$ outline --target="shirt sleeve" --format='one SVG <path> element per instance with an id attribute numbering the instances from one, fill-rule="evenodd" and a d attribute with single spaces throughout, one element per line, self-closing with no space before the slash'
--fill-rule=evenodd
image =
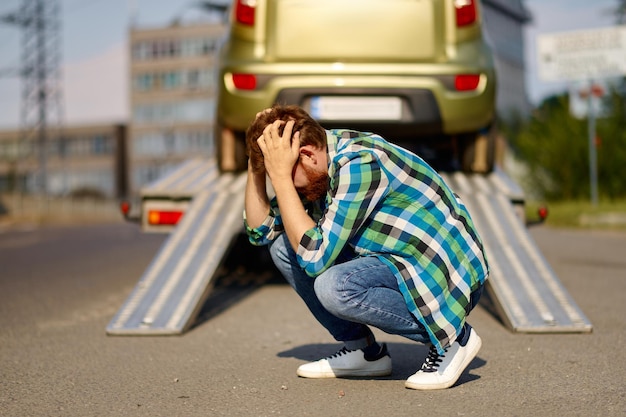
<path id="1" fill-rule="evenodd" d="M 388 193 L 389 181 L 380 166 L 380 162 L 373 151 L 363 151 L 346 153 L 333 162 L 338 164 L 330 180 L 330 201 L 324 214 L 316 226 L 306 232 L 301 240 L 297 253 L 299 263 L 308 275 L 313 277 L 319 275 L 332 265 L 350 240 L 364 225 L 380 201 Z"/>
<path id="2" fill-rule="evenodd" d="M 255 228 L 250 227 L 247 220 L 245 209 L 243 213 L 244 226 L 250 242 L 254 245 L 257 246 L 267 245 L 278 237 L 284 230 L 281 216 L 277 204 L 275 196 L 270 202 L 270 211 L 264 221 L 259 227 Z"/>

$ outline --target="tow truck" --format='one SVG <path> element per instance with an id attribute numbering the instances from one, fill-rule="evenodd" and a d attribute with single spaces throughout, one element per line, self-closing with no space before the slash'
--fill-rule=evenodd
<path id="1" fill-rule="evenodd" d="M 217 150 L 215 157 L 191 159 L 170 174 L 141 189 L 138 215 L 126 215 L 136 218 L 147 232 L 165 231 L 170 234 L 121 309 L 106 328 L 109 335 L 180 334 L 186 331 L 194 322 L 215 281 L 218 269 L 236 239 L 243 234 L 242 215 L 247 162 L 243 138 L 245 130 L 257 111 L 276 103 L 301 105 L 325 127 L 347 127 L 416 140 L 418 134 L 434 135 L 436 146 L 448 149 L 459 169 L 441 173 L 445 181 L 463 198 L 483 239 L 491 268 L 487 291 L 503 322 L 515 332 L 590 332 L 593 327 L 556 276 L 527 231 L 524 216 L 525 197 L 519 185 L 494 164 L 494 140 L 489 133 L 495 117 L 496 76 L 490 47 L 483 36 L 482 2 L 476 1 L 361 1 L 351 4 L 329 0 L 306 2 L 294 0 L 232 0 L 230 32 L 220 50 L 215 138 Z"/>

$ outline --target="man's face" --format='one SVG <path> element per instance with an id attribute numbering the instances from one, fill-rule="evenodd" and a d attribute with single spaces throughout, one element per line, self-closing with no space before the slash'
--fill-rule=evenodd
<path id="1" fill-rule="evenodd" d="M 307 156 L 302 156 L 294 169 L 293 179 L 297 191 L 309 201 L 315 201 L 324 197 L 328 190 L 329 180 L 327 170 L 325 165 L 315 165 L 311 164 Z"/>

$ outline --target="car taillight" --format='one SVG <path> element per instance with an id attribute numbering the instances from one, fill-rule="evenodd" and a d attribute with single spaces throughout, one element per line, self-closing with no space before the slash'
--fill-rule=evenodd
<path id="1" fill-rule="evenodd" d="M 151 225 L 176 225 L 179 221 L 183 214 L 183 211 L 171 211 L 153 210 L 148 211 L 148 223 Z"/>
<path id="2" fill-rule="evenodd" d="M 456 22 L 457 27 L 461 27 L 469 25 L 473 23 L 477 20 L 477 12 L 476 7 L 475 0 L 455 0 Z"/>
<path id="3" fill-rule="evenodd" d="M 235 18 L 237 22 L 246 25 L 250 26 L 254 26 L 255 20 L 255 11 L 257 0 L 237 0 L 235 10 Z"/>
<path id="4" fill-rule="evenodd" d="M 232 74 L 232 78 L 234 86 L 238 89 L 243 90 L 252 90 L 256 89 L 257 84 L 257 80 L 255 74 Z"/>
<path id="5" fill-rule="evenodd" d="M 474 90 L 478 87 L 480 80 L 480 74 L 463 74 L 455 76 L 455 89 L 458 91 L 469 91 Z"/>

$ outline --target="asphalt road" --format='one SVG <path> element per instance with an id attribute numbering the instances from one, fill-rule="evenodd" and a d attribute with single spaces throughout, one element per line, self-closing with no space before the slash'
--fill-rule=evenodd
<path id="1" fill-rule="evenodd" d="M 183 336 L 157 337 L 108 337 L 104 329 L 125 300 L 165 238 L 144 234 L 128 223 L 70 228 L 11 228 L 0 231 L 0 416 L 421 416 L 626 416 L 626 321 L 624 311 L 626 288 L 626 233 L 560 230 L 538 227 L 531 231 L 550 264 L 595 328 L 592 334 L 518 334 L 510 332 L 482 305 L 472 313 L 470 321 L 483 339 L 483 348 L 459 382 L 449 390 L 429 392 L 406 390 L 403 383 L 417 368 L 426 352 L 424 347 L 398 337 L 377 333 L 380 340 L 388 342 L 395 368 L 392 376 L 375 380 L 363 379 L 309 380 L 296 377 L 295 370 L 299 364 L 334 352 L 338 347 L 313 320 L 290 288 L 276 279 L 256 286 L 260 271 L 238 270 L 235 260 L 207 302 L 198 324 Z"/>

